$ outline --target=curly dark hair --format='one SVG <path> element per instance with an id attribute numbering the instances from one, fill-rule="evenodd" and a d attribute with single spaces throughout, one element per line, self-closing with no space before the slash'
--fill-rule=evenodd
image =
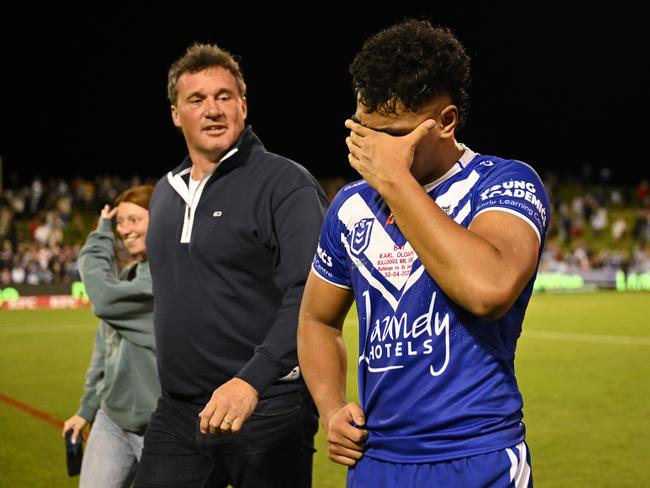
<path id="1" fill-rule="evenodd" d="M 396 114 L 399 104 L 409 111 L 416 111 L 436 97 L 447 94 L 458 108 L 459 114 L 458 128 L 463 127 L 469 107 L 470 67 L 470 59 L 461 43 L 447 27 L 433 27 L 428 21 L 408 19 L 386 29 L 370 37 L 364 44 L 362 49 L 356 56 L 350 66 L 354 89 L 359 101 L 373 112 L 377 111 L 384 114 Z"/>

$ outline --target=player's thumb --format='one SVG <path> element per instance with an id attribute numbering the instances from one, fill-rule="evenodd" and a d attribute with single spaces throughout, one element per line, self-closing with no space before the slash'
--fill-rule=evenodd
<path id="1" fill-rule="evenodd" d="M 431 130 L 435 125 L 435 121 L 432 119 L 427 119 L 418 125 L 415 130 L 411 132 L 410 136 L 413 147 L 417 147 L 417 146 L 427 134 L 429 134 Z"/>
<path id="2" fill-rule="evenodd" d="M 357 402 L 353 402 L 348 405 L 348 411 L 354 422 L 357 426 L 361 426 L 365 425 L 365 415 L 363 410 Z"/>

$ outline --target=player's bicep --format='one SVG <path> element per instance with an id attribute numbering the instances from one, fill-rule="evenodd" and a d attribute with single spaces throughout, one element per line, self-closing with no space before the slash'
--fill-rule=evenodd
<path id="1" fill-rule="evenodd" d="M 346 316 L 353 302 L 354 296 L 351 290 L 333 284 L 320 277 L 312 270 L 309 274 L 305 287 L 301 304 L 300 313 L 300 323 L 315 322 L 339 329 L 341 329 Z"/>
<path id="2" fill-rule="evenodd" d="M 469 226 L 469 230 L 480 236 L 494 246 L 500 253 L 504 266 L 499 271 L 509 278 L 512 287 L 520 292 L 533 275 L 536 267 L 540 242 L 538 233 L 527 221 L 510 213 L 497 209 L 483 212 L 474 219 Z"/>

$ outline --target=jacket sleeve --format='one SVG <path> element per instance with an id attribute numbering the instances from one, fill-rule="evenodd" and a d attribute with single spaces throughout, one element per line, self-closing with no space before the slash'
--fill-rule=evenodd
<path id="1" fill-rule="evenodd" d="M 272 384 L 292 370 L 297 364 L 297 326 L 299 309 L 305 283 L 316 248 L 321 225 L 326 208 L 326 201 L 324 196 L 313 184 L 295 189 L 279 203 L 273 211 L 273 222 L 279 253 L 274 272 L 274 281 L 283 293 L 282 301 L 274 322 L 262 344 L 258 345 L 253 356 L 240 371 L 237 376 L 249 383 L 261 394 Z"/>
<path id="2" fill-rule="evenodd" d="M 86 380 L 84 386 L 84 393 L 81 399 L 81 404 L 77 414 L 91 423 L 94 419 L 100 404 L 99 398 L 97 394 L 97 389 L 104 376 L 105 340 L 103 328 L 103 324 L 100 323 L 96 333 L 93 352 L 90 364 L 86 373 Z"/>
<path id="3" fill-rule="evenodd" d="M 80 273 L 88 295 L 92 303 L 95 315 L 105 321 L 127 340 L 141 346 L 153 348 L 152 320 L 153 302 L 151 276 L 147 265 L 138 265 L 135 278 L 131 280 L 120 280 L 118 276 L 114 247 L 114 237 L 109 219 L 101 219 L 97 229 L 90 234 L 80 253 L 78 264 Z"/>

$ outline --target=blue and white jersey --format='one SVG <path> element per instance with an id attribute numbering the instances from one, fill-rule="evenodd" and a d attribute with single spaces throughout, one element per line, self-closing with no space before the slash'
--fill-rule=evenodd
<path id="1" fill-rule="evenodd" d="M 358 373 L 361 404 L 365 411 L 369 433 L 365 455 L 388 462 L 407 463 L 435 462 L 484 453 L 513 446 L 524 440 L 525 428 L 522 422 L 522 398 L 514 375 L 514 354 L 526 308 L 532 292 L 534 276 L 510 310 L 499 320 L 491 321 L 478 318 L 451 301 L 427 272 L 413 249 L 394 222 L 385 202 L 364 180 L 343 187 L 334 200 L 324 221 L 313 269 L 318 276 L 336 286 L 353 289 L 359 320 L 359 356 Z M 541 251 L 550 218 L 549 198 L 539 177 L 531 167 L 521 162 L 476 154 L 466 148 L 463 156 L 443 177 L 424 187 L 433 200 L 458 224 L 467 227 L 477 215 L 489 211 L 506 211 L 526 221 L 539 237 Z"/>

